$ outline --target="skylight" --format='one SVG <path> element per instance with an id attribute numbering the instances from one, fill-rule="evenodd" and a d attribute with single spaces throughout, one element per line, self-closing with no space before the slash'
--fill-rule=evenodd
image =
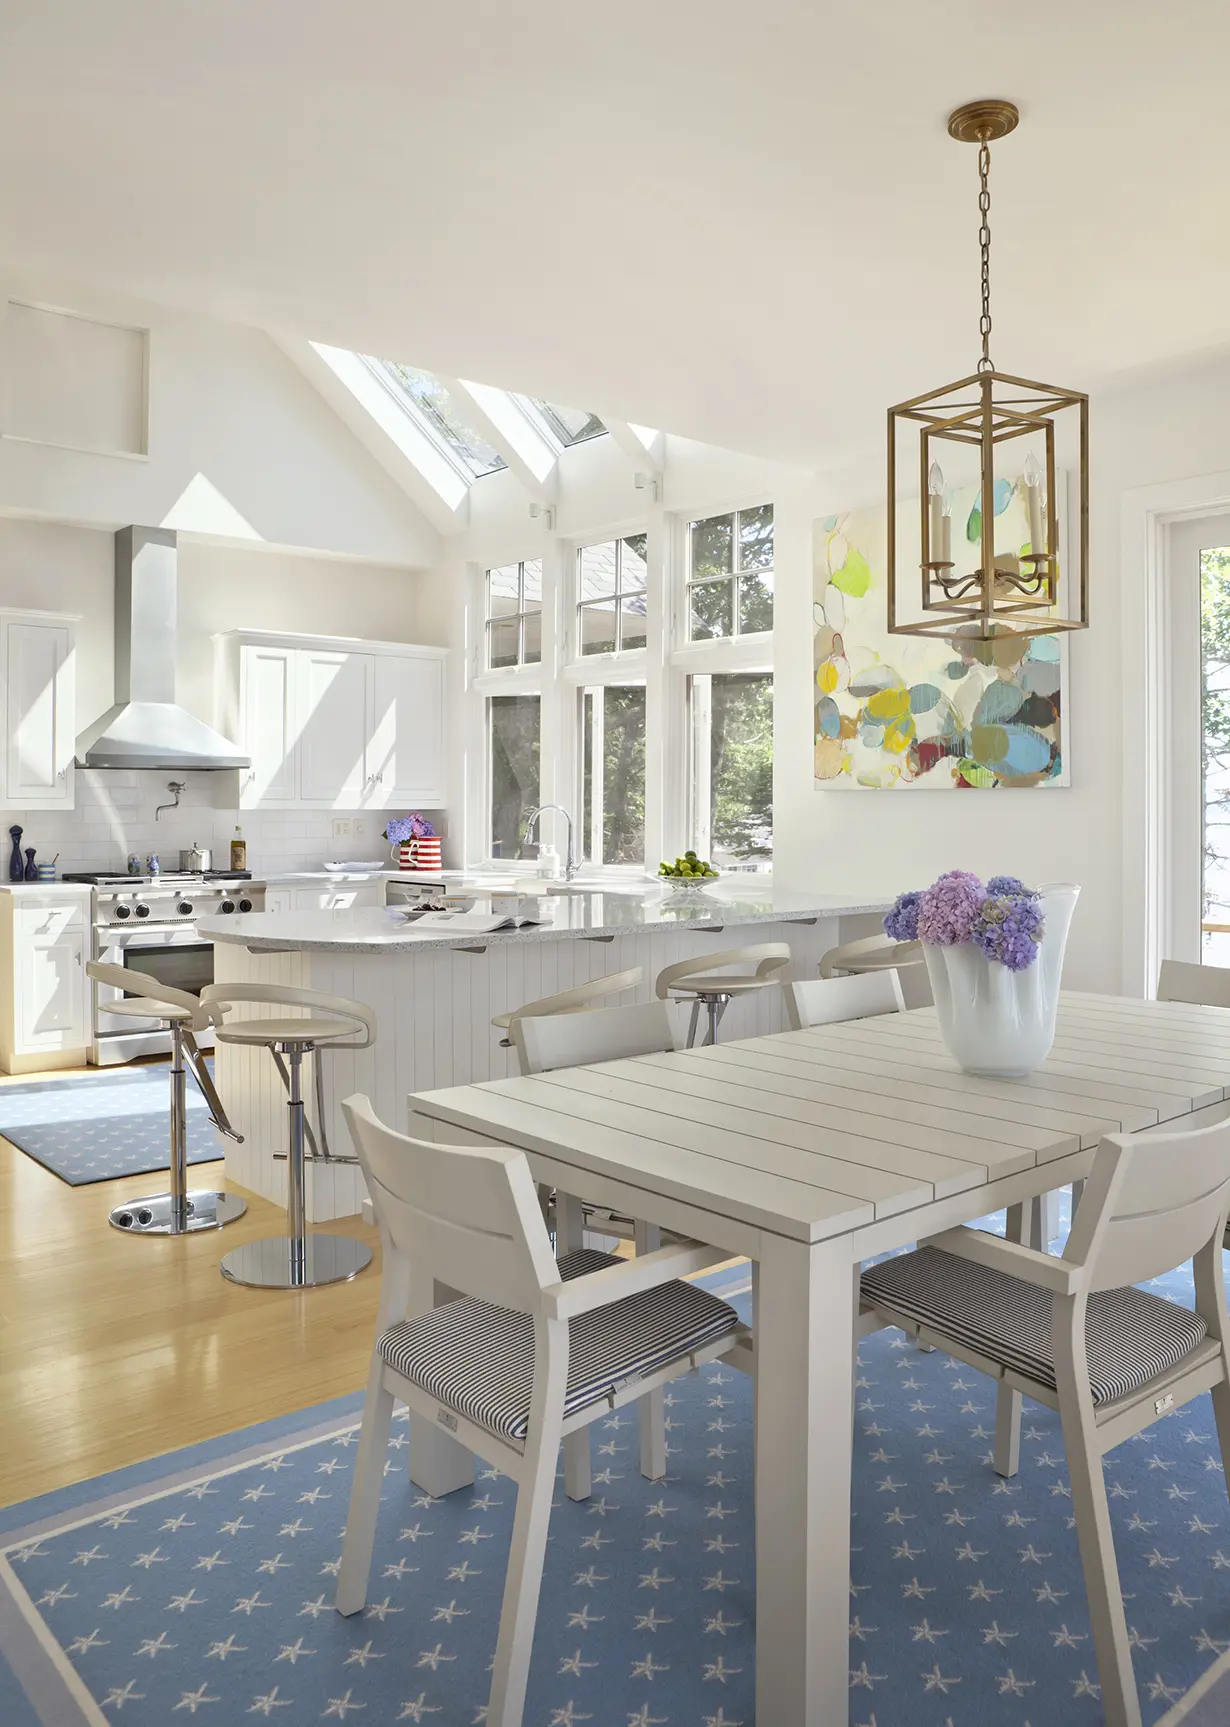
<path id="1" fill-rule="evenodd" d="M 597 416 L 585 411 L 552 404 L 537 398 L 525 398 L 545 423 L 551 435 L 563 449 L 606 433 L 607 428 Z"/>
<path id="2" fill-rule="evenodd" d="M 364 362 L 390 389 L 404 401 L 470 479 L 476 479 L 505 468 L 506 462 L 496 449 L 467 423 L 460 405 L 440 380 L 428 371 L 398 362 L 363 356 Z"/>

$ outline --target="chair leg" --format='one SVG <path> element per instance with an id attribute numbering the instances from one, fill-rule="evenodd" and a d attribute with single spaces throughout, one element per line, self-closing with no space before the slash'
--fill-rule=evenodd
<path id="1" fill-rule="evenodd" d="M 487 1727 L 521 1727 L 549 1524 L 560 1435 L 564 1386 L 562 1377 L 543 1401 L 555 1413 L 537 1421 L 531 1413 L 531 1426 L 518 1487 L 517 1502 L 487 1714 L 484 1718 Z"/>
<path id="2" fill-rule="evenodd" d="M 377 1517 L 383 1482 L 394 1397 L 384 1386 L 384 1365 L 379 1355 L 374 1353 L 369 1376 L 360 1439 L 358 1444 L 335 1605 L 344 1616 L 356 1613 L 365 1605 Z"/>
<path id="3" fill-rule="evenodd" d="M 665 1476 L 667 1468 L 663 1387 L 659 1386 L 641 1398 L 638 1405 L 640 1465 L 642 1475 L 651 1480 L 659 1480 Z M 636 1221 L 635 1226 L 635 1244 L 638 1257 L 654 1251 L 661 1246 L 661 1232 L 658 1226 Z"/>
<path id="4" fill-rule="evenodd" d="M 1085 1190 L 1085 1181 L 1082 1177 L 1071 1184 L 1071 1220 L 1075 1221 L 1076 1214 Z"/>
<path id="5" fill-rule="evenodd" d="M 563 1441 L 565 1469 L 565 1489 L 569 1499 L 582 1500 L 591 1496 L 591 1460 L 589 1427 L 585 1426 L 568 1435 Z M 584 1220 L 581 1202 L 574 1196 L 556 1191 L 556 1252 L 559 1257 L 582 1248 L 584 1241 Z"/>
<path id="6" fill-rule="evenodd" d="M 1000 1476 L 1011 1477 L 1019 1471 L 1022 1396 L 1000 1380 L 997 1391 L 996 1426 L 993 1453 L 993 1467 Z M 1041 1209 L 1037 1200 L 1029 1200 L 1007 1208 L 1006 1239 L 1029 1245 L 1040 1239 Z"/>
<path id="7" fill-rule="evenodd" d="M 1089 1608 L 1106 1727 L 1141 1727 L 1141 1715 L 1133 1669 L 1128 1627 L 1123 1605 L 1101 1459 L 1095 1435 L 1061 1392 L 1061 1417 L 1072 1495 L 1072 1504 Z"/>
<path id="8" fill-rule="evenodd" d="M 1022 1404 L 1022 1394 L 1002 1379 L 998 1381 L 993 1466 L 996 1473 L 1005 1478 L 1014 1476 L 1019 1471 Z"/>
<path id="9" fill-rule="evenodd" d="M 695 1046 L 696 1035 L 698 1027 L 701 1008 L 701 1000 L 699 996 L 693 997 L 686 1047 L 690 1049 Z"/>

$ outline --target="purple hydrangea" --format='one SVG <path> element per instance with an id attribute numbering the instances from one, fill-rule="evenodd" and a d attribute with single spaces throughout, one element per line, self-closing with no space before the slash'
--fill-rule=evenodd
<path id="1" fill-rule="evenodd" d="M 1020 971 L 1032 966 L 1037 956 L 1045 925 L 1041 900 L 1035 892 L 1015 892 L 988 893 L 982 904 L 972 926 L 972 940 L 989 959 L 1000 962 L 1012 971 Z"/>
<path id="2" fill-rule="evenodd" d="M 893 906 L 883 919 L 883 929 L 894 941 L 913 941 L 919 938 L 918 922 L 919 910 L 923 897 L 921 892 L 912 891 L 899 895 Z"/>
<path id="3" fill-rule="evenodd" d="M 986 884 L 988 895 L 1002 895 L 1006 894 L 1025 895 L 1030 892 L 1019 878 L 1007 875 L 992 876 Z"/>
<path id="4" fill-rule="evenodd" d="M 985 896 L 985 890 L 980 880 L 972 873 L 958 870 L 944 873 L 922 894 L 917 921 L 917 934 L 925 942 L 939 946 L 957 945 L 971 940 L 974 923 Z"/>
<path id="5" fill-rule="evenodd" d="M 412 838 L 424 838 L 433 836 L 434 828 L 428 819 L 416 812 L 404 817 L 390 817 L 384 831 L 386 839 L 392 844 L 404 844 Z"/>

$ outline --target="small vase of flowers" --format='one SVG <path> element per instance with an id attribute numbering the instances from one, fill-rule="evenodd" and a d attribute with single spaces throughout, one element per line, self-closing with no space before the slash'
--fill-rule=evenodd
<path id="1" fill-rule="evenodd" d="M 921 940 L 943 1040 L 960 1067 L 969 1074 L 993 1077 L 1022 1077 L 1038 1067 L 1053 1045 L 1062 963 L 1069 929 L 1080 888 L 1061 883 L 1030 890 L 1018 877 L 995 876 L 985 883 L 971 873 L 957 870 L 941 875 L 928 890 L 901 894 L 883 921 L 886 933 L 898 941 Z"/>
<path id="2" fill-rule="evenodd" d="M 390 817 L 383 834 L 391 844 L 393 858 L 399 869 L 406 871 L 437 872 L 442 868 L 441 839 L 435 833 L 431 821 L 416 811 L 406 817 Z"/>

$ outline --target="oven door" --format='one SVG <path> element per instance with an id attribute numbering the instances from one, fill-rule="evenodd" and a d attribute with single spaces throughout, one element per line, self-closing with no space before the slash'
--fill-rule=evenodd
<path id="1" fill-rule="evenodd" d="M 166 928 L 146 926 L 117 929 L 111 926 L 97 931 L 99 961 L 138 972 L 185 992 L 197 994 L 213 980 L 213 945 L 199 936 L 193 925 L 178 925 Z M 132 995 L 115 987 L 99 983 L 95 985 L 95 1037 L 158 1030 L 162 1022 L 155 1016 L 148 1019 L 127 1014 L 117 1015 L 107 1012 L 108 1004 Z"/>

